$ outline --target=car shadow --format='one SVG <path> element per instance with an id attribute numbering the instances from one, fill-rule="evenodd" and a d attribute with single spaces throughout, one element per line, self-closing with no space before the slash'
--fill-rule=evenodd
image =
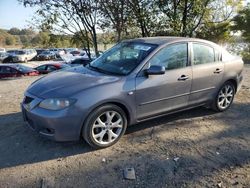
<path id="1" fill-rule="evenodd" d="M 174 113 L 167 115 L 162 116 L 151 120 L 144 121 L 132 126 L 129 126 L 126 132 L 126 134 L 129 134 L 135 132 L 152 127 L 159 126 L 163 124 L 165 124 L 176 121 L 177 120 L 188 119 L 193 118 L 202 117 L 215 114 L 216 112 L 210 109 L 203 107 L 198 107 L 188 110 L 187 110 L 180 112 Z"/>
<path id="2" fill-rule="evenodd" d="M 16 113 L 8 114 L 4 115 L 0 115 L 0 151 L 1 155 L 0 160 L 0 169 L 2 168 L 20 165 L 30 163 L 34 163 L 63 157 L 70 156 L 82 153 L 86 153 L 93 150 L 82 140 L 75 142 L 55 142 L 44 138 L 35 133 L 27 127 L 27 125 L 23 122 L 22 115 L 20 112 Z"/>

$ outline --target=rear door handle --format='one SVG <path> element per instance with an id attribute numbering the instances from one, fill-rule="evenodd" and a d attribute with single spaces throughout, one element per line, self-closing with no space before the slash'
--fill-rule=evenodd
<path id="1" fill-rule="evenodd" d="M 183 75 L 177 79 L 179 80 L 177 81 L 184 81 L 190 78 L 188 77 L 190 76 L 184 75 Z"/>
<path id="2" fill-rule="evenodd" d="M 214 74 L 218 74 L 222 72 L 222 70 L 218 68 L 214 71 Z"/>

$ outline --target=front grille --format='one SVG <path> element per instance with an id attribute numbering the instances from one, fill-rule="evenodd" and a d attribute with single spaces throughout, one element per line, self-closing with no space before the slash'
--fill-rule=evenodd
<path id="1" fill-rule="evenodd" d="M 28 104 L 32 102 L 34 99 L 34 98 L 26 96 L 25 95 L 24 104 Z"/>

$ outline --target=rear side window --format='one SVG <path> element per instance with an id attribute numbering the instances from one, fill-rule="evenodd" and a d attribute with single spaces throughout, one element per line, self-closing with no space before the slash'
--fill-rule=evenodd
<path id="1" fill-rule="evenodd" d="M 149 62 L 151 67 L 151 65 L 156 65 L 163 66 L 167 69 L 165 70 L 169 70 L 186 67 L 187 66 L 188 58 L 188 48 L 187 43 L 182 43 L 184 44 L 176 44 L 168 46 L 160 50 L 157 54 L 152 57 Z"/>
<path id="2" fill-rule="evenodd" d="M 194 65 L 204 64 L 209 63 L 215 62 L 215 57 L 214 48 L 211 47 L 206 45 L 201 44 L 193 43 L 193 61 Z"/>

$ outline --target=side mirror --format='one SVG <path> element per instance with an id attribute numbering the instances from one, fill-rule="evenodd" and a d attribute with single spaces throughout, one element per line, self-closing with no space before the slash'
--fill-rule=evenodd
<path id="1" fill-rule="evenodd" d="M 146 71 L 146 74 L 149 75 L 160 75 L 165 74 L 165 67 L 163 66 L 154 65 L 150 66 Z"/>

